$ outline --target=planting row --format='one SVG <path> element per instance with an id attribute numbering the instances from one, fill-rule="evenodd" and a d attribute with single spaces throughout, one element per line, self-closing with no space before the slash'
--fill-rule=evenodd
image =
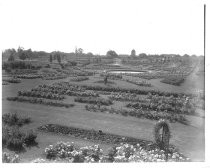
<path id="1" fill-rule="evenodd" d="M 195 114 L 195 110 L 194 108 L 190 108 L 182 107 L 181 108 L 177 106 L 172 106 L 169 104 L 161 103 L 163 104 L 147 103 L 129 103 L 125 106 L 129 108 L 130 108 L 146 110 L 161 111 L 163 111 L 168 113 L 172 113 L 189 114 Z"/>
<path id="2" fill-rule="evenodd" d="M 111 100 L 102 98 L 90 97 L 78 97 L 73 100 L 76 102 L 84 103 L 95 104 L 108 106 L 113 104 L 113 102 Z"/>
<path id="3" fill-rule="evenodd" d="M 63 100 L 65 97 L 63 95 L 55 94 L 48 92 L 32 91 L 18 91 L 18 96 L 24 96 L 31 97 L 44 98 L 48 99 Z"/>
<path id="4" fill-rule="evenodd" d="M 178 114 L 173 114 L 164 112 L 154 111 L 138 109 L 127 110 L 125 109 L 121 109 L 107 108 L 102 106 L 90 105 L 86 105 L 85 107 L 87 111 L 96 112 L 100 112 L 107 113 L 107 112 L 111 114 L 119 114 L 125 116 L 130 116 L 138 118 L 146 118 L 152 120 L 166 119 L 170 121 L 171 122 L 179 122 L 186 125 L 188 124 L 188 122 L 184 115 Z"/>
<path id="5" fill-rule="evenodd" d="M 122 136 L 113 134 L 105 133 L 101 130 L 97 130 L 91 129 L 91 130 L 73 127 L 68 126 L 64 126 L 55 124 L 48 124 L 46 125 L 45 125 L 38 127 L 38 130 L 46 132 L 50 132 L 55 133 L 61 135 L 66 135 L 70 136 L 84 139 L 88 140 L 101 142 L 104 143 L 112 144 L 129 143 L 134 144 L 139 143 L 143 146 L 148 146 L 146 145 L 153 142 L 150 142 L 130 137 Z"/>
<path id="6" fill-rule="evenodd" d="M 80 76 L 79 77 L 75 77 L 70 80 L 72 81 L 77 82 L 86 81 L 84 80 L 89 80 L 89 78 L 88 77 Z"/>
<path id="7" fill-rule="evenodd" d="M 119 101 L 125 101 L 140 102 L 147 102 L 147 100 L 139 97 L 139 96 L 133 93 L 134 94 L 128 93 L 124 93 L 118 92 L 120 93 L 111 93 L 108 97 L 110 98 L 108 99 Z"/>
<path id="8" fill-rule="evenodd" d="M 70 85 L 60 85 L 56 83 L 51 86 L 49 85 L 40 85 L 37 87 L 32 89 L 32 91 L 44 92 L 49 93 L 63 95 L 76 96 L 87 97 L 91 96 L 94 97 L 98 97 L 99 95 L 93 91 L 86 91 L 83 89 L 79 87 Z"/>
<path id="9" fill-rule="evenodd" d="M 22 74 L 20 75 L 15 75 L 16 78 L 27 79 L 33 79 L 42 78 L 42 75 L 38 74 L 23 74 L 25 75 Z"/>
<path id="10" fill-rule="evenodd" d="M 7 79 L 3 79 L 4 82 L 13 83 L 21 83 L 21 80 L 16 78 L 9 78 Z"/>
<path id="11" fill-rule="evenodd" d="M 184 82 L 185 78 L 183 76 L 179 76 L 175 75 L 177 76 L 169 76 L 165 77 L 163 80 L 160 81 L 163 83 L 174 85 L 179 86 Z"/>
<path id="12" fill-rule="evenodd" d="M 135 89 L 131 89 L 115 87 L 109 87 L 97 86 L 83 85 L 79 85 L 80 87 L 85 89 L 86 90 L 102 91 L 113 92 L 120 92 L 133 93 L 142 95 L 146 95 L 150 93 L 150 94 L 154 95 L 165 96 L 169 96 L 173 95 L 175 97 L 181 97 L 186 96 L 186 93 L 179 93 L 167 92 L 156 90 L 145 90 Z M 188 96 L 191 97 L 196 96 L 192 94 L 188 94 L 187 93 L 187 97 Z"/>
<path id="13" fill-rule="evenodd" d="M 10 101 L 26 102 L 36 104 L 40 104 L 52 106 L 59 107 L 65 107 L 67 108 L 75 106 L 73 105 L 75 104 L 70 104 L 56 101 L 48 100 L 41 98 L 26 97 L 22 96 L 17 96 L 19 97 L 7 97 L 7 100 Z"/>
<path id="14" fill-rule="evenodd" d="M 139 86 L 150 87 L 152 86 L 151 83 L 146 82 L 148 81 L 142 80 L 144 81 L 136 80 L 126 79 L 126 82 L 134 84 Z"/>

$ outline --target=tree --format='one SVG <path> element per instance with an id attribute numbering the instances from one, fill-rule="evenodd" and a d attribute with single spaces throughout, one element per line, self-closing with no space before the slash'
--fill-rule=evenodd
<path id="1" fill-rule="evenodd" d="M 14 61 L 16 59 L 14 57 L 16 53 L 15 49 L 10 49 L 12 50 L 9 50 L 10 55 L 9 56 L 8 61 Z"/>
<path id="2" fill-rule="evenodd" d="M 136 56 L 136 51 L 133 49 L 131 52 L 131 56 Z"/>
<path id="3" fill-rule="evenodd" d="M 146 57 L 148 56 L 144 53 L 142 53 L 138 55 L 140 56 L 138 57 Z"/>
<path id="4" fill-rule="evenodd" d="M 21 60 L 25 60 L 27 57 L 27 55 L 25 51 L 24 52 L 24 48 L 20 47 L 18 49 L 18 56 Z"/>
<path id="5" fill-rule="evenodd" d="M 118 55 L 115 51 L 111 50 L 107 51 L 106 55 L 110 57 L 117 57 Z"/>
<path id="6" fill-rule="evenodd" d="M 81 56 L 83 54 L 83 50 L 84 49 L 80 48 L 79 47 L 78 52 Z"/>
<path id="7" fill-rule="evenodd" d="M 53 60 L 53 59 L 52 55 L 50 53 L 50 57 L 49 60 L 51 64 Z"/>
<path id="8" fill-rule="evenodd" d="M 61 56 L 58 52 L 56 55 L 57 55 L 57 60 L 60 65 L 61 62 Z"/>

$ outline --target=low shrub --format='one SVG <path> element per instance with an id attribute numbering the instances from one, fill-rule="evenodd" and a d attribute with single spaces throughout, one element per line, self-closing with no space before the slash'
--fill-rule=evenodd
<path id="1" fill-rule="evenodd" d="M 11 114 L 12 113 L 7 113 L 3 115 L 2 118 L 3 123 L 10 126 L 15 126 L 13 125 L 21 126 L 25 124 L 29 124 L 31 122 L 31 118 L 27 117 L 28 118 L 23 118 L 17 115 L 17 113 Z"/>
<path id="2" fill-rule="evenodd" d="M 28 146 L 36 144 L 37 133 L 32 130 L 29 130 L 25 135 L 24 139 L 24 143 Z"/>
<path id="3" fill-rule="evenodd" d="M 2 133 L 2 143 L 3 147 L 5 147 L 12 150 L 19 151 L 23 150 L 25 145 L 30 146 L 36 144 L 36 143 L 35 139 L 37 138 L 37 134 L 32 130 L 29 131 L 25 133 L 21 132 L 17 126 L 10 127 L 6 126 L 3 126 Z"/>
<path id="4" fill-rule="evenodd" d="M 19 163 L 20 161 L 19 155 L 15 154 L 11 154 L 6 152 L 3 152 L 2 155 L 2 163 Z"/>
<path id="5" fill-rule="evenodd" d="M 19 131 L 18 127 L 3 127 L 2 142 L 3 146 L 9 148 L 9 149 L 18 151 L 23 150 L 23 147 L 25 134 Z"/>

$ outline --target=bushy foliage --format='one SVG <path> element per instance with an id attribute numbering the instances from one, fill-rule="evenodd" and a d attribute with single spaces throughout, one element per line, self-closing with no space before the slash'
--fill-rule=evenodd
<path id="1" fill-rule="evenodd" d="M 3 113 L 2 120 L 5 125 L 11 126 L 18 125 L 16 126 L 21 126 L 25 124 L 29 124 L 31 122 L 31 118 L 27 117 L 21 117 L 16 114 L 18 113 L 12 113 L 14 114 L 8 113 L 4 114 Z"/>
<path id="2" fill-rule="evenodd" d="M 20 161 L 19 155 L 15 154 L 11 154 L 6 152 L 3 152 L 2 155 L 2 162 L 5 163 L 19 163 Z"/>
<path id="3" fill-rule="evenodd" d="M 32 145 L 36 143 L 37 133 L 32 130 L 30 130 L 26 132 L 24 139 L 24 143 L 28 146 Z"/>
<path id="4" fill-rule="evenodd" d="M 34 140 L 38 137 L 37 136 L 35 132 L 31 130 L 26 133 L 21 132 L 17 126 L 12 127 L 4 126 L 3 125 L 2 138 L 2 143 L 3 147 L 7 147 L 7 148 L 12 150 L 19 151 L 23 150 L 25 145 L 29 146 L 35 143 L 36 141 Z"/>
<path id="5" fill-rule="evenodd" d="M 4 146 L 10 149 L 15 150 L 22 150 L 23 148 L 25 134 L 21 132 L 20 131 L 18 127 L 9 127 L 5 126 L 3 127 L 2 136 L 2 142 L 3 146 Z"/>

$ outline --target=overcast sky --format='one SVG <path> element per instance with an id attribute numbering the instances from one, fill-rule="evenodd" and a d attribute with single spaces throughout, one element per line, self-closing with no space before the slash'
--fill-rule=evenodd
<path id="1" fill-rule="evenodd" d="M 104 54 L 110 49 L 114 50 L 119 54 L 130 54 L 131 50 L 135 49 L 137 53 L 158 54 L 190 54 L 203 55 L 203 4 L 201 0 L 146 0 L 142 1 L 138 0 L 1 0 L 0 4 L 1 36 L 1 49 L 13 48 L 17 49 L 19 45 L 27 49 L 47 51 L 51 52 L 57 50 L 67 52 L 73 52 L 76 46 L 83 48 L 85 53 L 92 52 L 95 54 Z"/>

